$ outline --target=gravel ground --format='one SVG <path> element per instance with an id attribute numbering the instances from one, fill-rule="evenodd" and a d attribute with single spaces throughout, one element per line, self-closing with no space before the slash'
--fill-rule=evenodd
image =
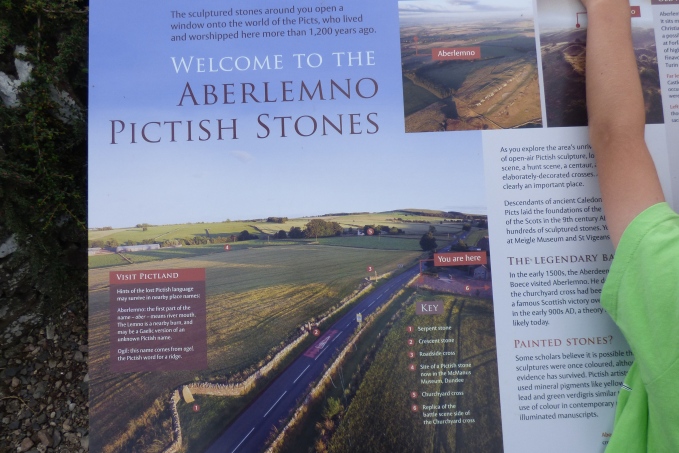
<path id="1" fill-rule="evenodd" d="M 0 452 L 67 452 L 72 453 L 89 451 L 88 420 L 88 381 L 87 310 L 86 301 L 81 301 L 61 311 L 55 319 L 46 319 L 37 315 L 25 315 L 10 325 L 0 336 Z"/>

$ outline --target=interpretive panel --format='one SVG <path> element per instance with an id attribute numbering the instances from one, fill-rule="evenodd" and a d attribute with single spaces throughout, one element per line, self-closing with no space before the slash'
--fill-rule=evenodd
<path id="1" fill-rule="evenodd" d="M 349 452 L 603 452 L 612 431 L 617 392 L 633 359 L 625 340 L 598 302 L 613 254 L 597 183 L 598 171 L 588 136 L 585 91 L 586 10 L 577 0 L 375 1 L 246 1 L 91 1 L 89 144 L 90 449 L 104 453 L 316 451 Z M 645 98 L 647 140 L 668 200 L 679 200 L 679 156 L 669 151 L 679 139 L 678 3 L 638 0 L 629 12 Z"/>

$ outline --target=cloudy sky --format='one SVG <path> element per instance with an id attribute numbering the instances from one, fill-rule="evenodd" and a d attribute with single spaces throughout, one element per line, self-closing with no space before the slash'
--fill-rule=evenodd
<path id="1" fill-rule="evenodd" d="M 182 36 L 186 30 L 174 31 L 171 25 L 201 20 L 172 18 L 172 10 L 192 12 L 215 9 L 213 1 L 121 0 L 114 2 L 97 2 L 91 7 L 90 68 L 89 225 L 123 227 L 145 222 L 155 224 L 248 219 L 275 216 L 311 216 L 334 212 L 383 211 L 410 207 L 485 213 L 485 195 L 480 131 L 406 134 L 404 130 L 398 11 L 395 4 L 385 10 L 383 2 L 348 2 L 345 13 L 364 16 L 361 26 L 375 28 L 375 34 L 331 35 L 263 40 L 242 38 L 225 41 L 171 41 L 172 36 Z M 267 82 L 271 97 L 281 99 L 283 80 L 298 98 L 302 80 L 312 88 L 320 81 L 327 90 L 331 80 L 345 85 L 348 78 L 352 87 L 362 79 L 365 93 L 372 94 L 370 78 L 380 84 L 376 95 L 362 99 L 353 89 L 349 100 L 340 94 L 335 100 L 258 103 L 248 99 L 247 103 L 196 105 L 181 96 L 189 82 L 200 100 L 204 99 L 204 85 L 214 85 L 221 96 L 223 84 L 231 84 L 236 94 L 244 83 L 261 98 Z M 281 54 L 282 69 L 204 72 L 176 70 L 171 57 L 186 59 L 235 57 L 262 58 Z M 238 139 L 200 141 L 199 121 L 207 119 L 215 137 L 217 119 L 237 119 Z M 321 124 L 323 114 L 337 123 L 342 114 L 344 127 L 342 135 L 330 130 L 305 137 L 293 132 L 293 122 L 300 118 L 303 133 L 310 131 L 312 117 Z M 324 63 L 318 67 L 298 66 L 295 54 L 321 54 Z M 335 53 L 362 55 L 361 63 L 338 62 Z M 246 4 L 250 7 L 281 6 L 278 0 L 259 0 Z M 257 138 L 266 131 L 258 123 L 259 115 L 268 115 L 265 120 L 272 131 L 267 138 Z M 288 117 L 285 138 L 273 117 Z M 167 121 L 177 121 L 176 139 L 173 143 Z M 193 141 L 185 140 L 188 121 L 193 123 Z M 368 134 L 374 127 L 366 119 L 371 112 L 380 132 Z M 160 143 L 145 143 L 140 136 L 146 123 L 147 137 Z M 296 6 L 319 4 L 313 0 L 297 0 Z M 216 31 L 235 32 L 228 27 Z"/>
<path id="2" fill-rule="evenodd" d="M 533 15 L 532 0 L 517 0 L 513 1 L 501 0 L 406 0 L 399 2 L 399 13 L 401 20 L 405 23 L 412 20 L 417 22 L 442 20 L 449 21 L 472 21 L 523 18 L 530 19 Z"/>

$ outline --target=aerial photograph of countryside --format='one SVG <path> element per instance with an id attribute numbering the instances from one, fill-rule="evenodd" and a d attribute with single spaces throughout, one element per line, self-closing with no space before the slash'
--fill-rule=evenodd
<path id="1" fill-rule="evenodd" d="M 542 127 L 542 121 L 536 44 L 531 1 L 524 0 L 508 3 L 495 0 L 484 0 L 477 2 L 448 2 L 443 0 L 399 1 L 400 36 L 403 83 L 405 126 L 406 132 L 427 132 Z"/>
<path id="2" fill-rule="evenodd" d="M 275 217 L 165 225 L 143 223 L 128 227 L 99 227 L 89 229 L 89 271 L 91 375 L 91 429 L 100 433 L 93 448 L 104 453 L 219 452 L 229 451 L 260 452 L 272 445 L 277 452 L 392 452 L 501 451 L 502 443 L 487 215 L 413 208 L 380 212 L 333 213 L 303 218 Z M 114 373 L 109 371 L 110 312 L 109 273 L 113 271 L 183 269 L 206 269 L 208 368 L 203 370 Z M 487 264 L 449 267 L 434 267 L 433 253 L 479 253 L 487 256 Z M 435 315 L 418 316 L 417 303 L 440 303 L 441 311 Z M 421 339 L 445 339 L 442 343 L 406 345 L 409 336 Z M 417 333 L 420 326 L 446 326 L 444 332 Z M 439 423 L 424 423 L 429 419 L 441 419 Z"/>
<path id="3" fill-rule="evenodd" d="M 586 11 L 579 1 L 573 0 L 556 2 L 549 0 L 538 0 L 538 24 L 540 32 L 540 39 L 547 127 L 587 126 L 585 79 L 585 72 L 587 21 Z M 658 62 L 650 0 L 632 2 L 632 30 L 634 47 L 640 74 L 645 102 L 647 124 L 660 124 L 664 122 L 658 68 Z"/>

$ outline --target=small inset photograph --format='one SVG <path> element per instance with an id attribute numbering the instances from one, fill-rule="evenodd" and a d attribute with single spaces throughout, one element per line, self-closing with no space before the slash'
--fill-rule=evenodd
<path id="1" fill-rule="evenodd" d="M 544 91 L 546 110 L 546 122 L 548 127 L 587 126 L 585 82 L 585 71 L 587 23 L 587 12 L 578 0 L 567 0 L 556 2 L 549 0 L 537 0 L 540 36 Z M 652 12 L 650 0 L 635 0 L 631 7 L 631 12 L 633 42 L 639 68 L 645 102 L 647 124 L 660 124 L 664 122 Z"/>
<path id="2" fill-rule="evenodd" d="M 399 12 L 405 124 L 406 132 L 427 132 L 541 127 L 542 123 L 537 56 L 532 4 L 530 0 L 513 1 L 510 5 L 501 0 L 482 0 L 474 2 L 452 2 L 443 0 L 399 1 Z"/>

